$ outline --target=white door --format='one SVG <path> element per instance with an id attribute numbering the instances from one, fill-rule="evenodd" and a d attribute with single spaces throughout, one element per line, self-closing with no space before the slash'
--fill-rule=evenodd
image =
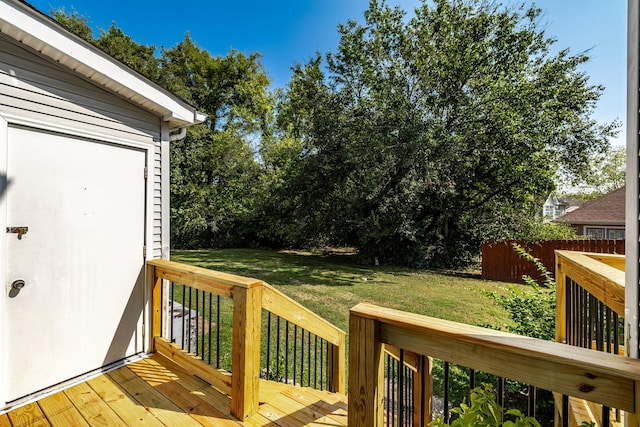
<path id="1" fill-rule="evenodd" d="M 9 126 L 7 152 L 7 227 L 28 227 L 22 235 L 7 228 L 7 281 L 4 319 L 7 348 L 0 353 L 9 358 L 5 362 L 7 403 L 142 351 L 142 330 L 144 295 L 143 256 L 145 217 L 145 151 L 25 128 Z M 19 291 L 11 288 L 12 283 L 21 284 L 25 284 Z"/>

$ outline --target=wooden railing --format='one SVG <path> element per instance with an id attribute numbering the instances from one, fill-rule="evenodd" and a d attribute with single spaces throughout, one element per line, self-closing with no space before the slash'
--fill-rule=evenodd
<path id="1" fill-rule="evenodd" d="M 231 397 L 231 414 L 241 420 L 245 420 L 257 411 L 259 403 L 259 384 L 261 375 L 264 371 L 260 365 L 261 345 L 265 340 L 263 332 L 263 309 L 324 341 L 326 356 L 321 361 L 325 370 L 327 389 L 345 394 L 345 333 L 267 284 L 262 281 L 164 260 L 152 260 L 147 262 L 147 275 L 152 285 L 152 350 L 167 356 Z M 204 353 L 199 353 L 198 337 L 195 338 L 195 354 L 191 349 L 191 340 L 186 347 L 171 341 L 166 332 L 169 328 L 167 316 L 170 300 L 168 289 L 163 283 L 169 285 L 180 284 L 183 290 L 188 289 L 189 301 L 179 301 L 189 314 L 195 309 L 190 296 L 194 290 L 198 301 L 199 290 L 203 292 L 201 300 L 205 299 L 204 293 L 232 300 L 231 335 L 231 370 L 218 369 L 205 361 Z M 211 315 L 195 313 L 196 330 L 200 323 L 203 330 L 213 326 Z M 185 334 L 184 322 L 179 333 Z M 210 314 L 212 305 L 210 301 L 208 307 Z M 195 310 L 199 307 L 196 301 Z"/>
<path id="2" fill-rule="evenodd" d="M 311 336 L 320 337 L 328 346 L 325 361 L 321 357 L 322 365 L 326 366 L 326 381 L 328 390 L 344 394 L 346 389 L 345 362 L 346 350 L 345 352 L 346 338 L 345 332 L 336 327 L 327 321 L 266 283 L 263 284 L 262 309 L 273 315 L 290 323 L 301 329 L 303 340 L 305 331 L 308 335 L 307 346 L 311 348 Z M 311 375 L 318 376 L 317 367 L 308 366 L 308 380 L 307 385 L 312 386 Z M 297 383 L 295 371 L 291 382 L 304 385 L 303 377 Z M 317 344 L 314 344 L 314 353 L 318 354 Z M 285 345 L 283 352 L 288 348 L 292 345 Z M 311 356 L 310 350 L 306 356 Z M 303 359 L 304 353 L 299 357 Z M 326 353 L 322 350 L 321 355 Z M 284 378 L 285 382 L 289 380 Z"/>
<path id="3" fill-rule="evenodd" d="M 625 310 L 625 256 L 566 251 L 556 251 L 556 281 L 557 285 L 556 296 L 557 301 L 556 308 L 556 342 L 567 342 L 568 332 L 571 328 L 571 319 L 567 317 L 568 310 L 567 297 L 568 284 L 575 283 L 619 316 L 623 318 Z"/>
<path id="4" fill-rule="evenodd" d="M 349 395 L 348 426 L 382 426 L 384 422 L 384 385 L 383 358 L 384 346 L 390 345 L 417 355 L 432 357 L 553 391 L 629 411 L 629 426 L 639 427 L 640 423 L 637 413 L 640 409 L 640 361 L 566 345 L 428 317 L 367 304 L 360 304 L 351 310 L 349 342 Z M 425 425 L 430 421 L 428 409 L 414 408 L 413 425 Z M 425 367 L 420 371 L 427 376 L 426 382 L 430 383 L 430 370 Z M 430 396 L 423 396 L 419 402 L 429 402 Z M 422 393 L 428 393 L 427 387 Z"/>
<path id="5" fill-rule="evenodd" d="M 566 251 L 556 251 L 556 341 L 569 345 L 624 356 L 625 276 L 625 257 L 621 255 L 613 255 Z M 621 411 L 586 401 L 556 396 L 559 418 L 568 417 L 577 425 L 582 421 L 592 421 L 599 425 L 610 425 L 611 421 L 621 423 Z"/>
<path id="6" fill-rule="evenodd" d="M 384 345 L 384 422 L 386 426 L 392 426 L 413 425 L 412 420 L 422 418 L 431 419 L 431 384 L 429 378 L 431 371 L 431 359 L 390 345 Z"/>

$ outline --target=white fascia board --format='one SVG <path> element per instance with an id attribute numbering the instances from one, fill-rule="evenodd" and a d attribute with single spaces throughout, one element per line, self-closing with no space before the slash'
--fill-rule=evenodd
<path id="1" fill-rule="evenodd" d="M 106 88 L 155 113 L 168 120 L 171 127 L 182 127 L 197 123 L 202 115 L 196 109 L 172 94 L 65 29 L 30 6 L 16 0 L 0 0 L 0 31 L 72 70 L 98 85 Z"/>
<path id="2" fill-rule="evenodd" d="M 202 123 L 207 120 L 207 115 L 196 110 L 193 110 L 193 121 L 189 124 L 198 124 Z M 162 116 L 162 121 L 169 122 L 170 126 L 174 120 L 178 120 L 179 118 L 174 116 L 172 112 L 170 112 Z M 176 126 L 171 126 L 171 130 L 176 129 Z M 182 125 L 177 127 L 183 127 Z"/>
<path id="3" fill-rule="evenodd" d="M 206 120 L 208 116 L 206 114 L 196 111 L 195 112 L 195 124 L 202 123 Z"/>

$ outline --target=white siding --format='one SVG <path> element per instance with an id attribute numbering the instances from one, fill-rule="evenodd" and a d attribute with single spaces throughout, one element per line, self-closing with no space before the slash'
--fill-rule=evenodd
<path id="1" fill-rule="evenodd" d="M 153 206 L 148 213 L 148 221 L 153 224 L 153 238 L 147 244 L 151 249 L 153 258 L 160 258 L 162 251 L 163 234 L 162 224 L 163 205 L 168 206 L 168 200 L 162 201 L 163 195 L 168 197 L 168 190 L 163 192 L 161 176 L 162 169 L 161 134 L 161 121 L 159 117 L 142 109 L 122 98 L 77 76 L 71 71 L 43 57 L 29 48 L 18 43 L 0 33 L 0 115 L 10 118 L 16 117 L 71 133 L 76 133 L 97 139 L 102 136 L 112 141 L 153 144 L 154 148 L 154 159 L 148 159 L 149 179 L 153 179 Z"/>
<path id="2" fill-rule="evenodd" d="M 625 305 L 625 338 L 626 354 L 631 357 L 640 358 L 639 344 L 640 340 L 640 304 L 640 252 L 639 248 L 640 234 L 640 207 L 639 203 L 640 183 L 639 175 L 640 169 L 639 145 L 640 117 L 639 113 L 640 103 L 639 95 L 640 81 L 639 69 L 640 65 L 640 7 L 637 0 L 628 0 L 627 77 L 627 147 L 626 200 L 626 244 Z"/>

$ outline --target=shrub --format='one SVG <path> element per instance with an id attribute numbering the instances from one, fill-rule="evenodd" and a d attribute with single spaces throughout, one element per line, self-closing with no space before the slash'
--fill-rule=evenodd
<path id="1" fill-rule="evenodd" d="M 497 403 L 493 386 L 489 384 L 482 384 L 482 386 L 474 388 L 471 392 L 471 405 L 462 404 L 458 407 L 452 409 L 452 412 L 458 414 L 458 418 L 449 425 L 452 427 L 473 426 L 500 427 L 541 427 L 539 423 L 532 417 L 526 417 L 520 410 L 512 409 L 505 412 Z M 450 426 L 443 422 L 444 417 L 440 417 L 428 425 L 431 427 L 439 427 Z M 504 416 L 514 417 L 513 419 L 502 422 Z"/>
<path id="2" fill-rule="evenodd" d="M 514 243 L 514 250 L 524 258 L 534 263 L 544 279 L 542 286 L 529 276 L 522 276 L 525 283 L 529 285 L 531 289 L 525 290 L 512 286 L 507 287 L 507 295 L 501 295 L 494 292 L 487 292 L 487 295 L 494 299 L 496 303 L 508 311 L 510 317 L 514 322 L 514 326 L 508 326 L 508 330 L 513 333 L 551 341 L 555 340 L 555 318 L 556 302 L 555 293 L 556 283 L 551 274 L 540 260 L 534 257 L 519 245 Z"/>

